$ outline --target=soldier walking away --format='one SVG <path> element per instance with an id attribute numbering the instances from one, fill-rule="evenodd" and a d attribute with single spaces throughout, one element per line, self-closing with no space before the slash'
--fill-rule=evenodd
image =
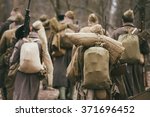
<path id="1" fill-rule="evenodd" d="M 68 85 L 71 85 L 70 81 L 67 79 L 66 74 L 66 69 L 69 64 L 71 60 L 72 46 L 74 45 L 72 44 L 65 43 L 65 44 L 60 41 L 61 48 L 59 47 L 57 47 L 61 49 L 58 49 L 62 51 L 57 51 L 55 48 L 53 48 L 52 55 L 54 59 L 53 60 L 54 68 L 54 72 L 53 87 L 59 89 L 60 95 L 59 94 L 59 99 L 67 99 L 67 93 L 71 93 L 70 90 L 71 92 L 71 86 Z M 56 23 L 55 27 L 60 28 L 60 26 L 65 28 L 63 28 L 63 31 L 62 29 L 58 35 L 62 33 L 67 32 L 75 32 L 73 27 L 72 29 L 71 26 L 75 27 L 74 26 L 73 22 L 75 18 L 74 12 L 72 11 L 68 11 L 65 13 L 64 20 L 60 21 L 60 23 L 58 26 Z M 58 38 L 53 38 L 53 40 L 54 40 Z M 72 96 L 68 96 L 69 98 Z M 51 42 L 53 43 L 55 41 Z M 56 36 L 58 37 L 60 36 Z M 62 40 L 61 38 L 60 40 Z M 61 54 L 59 53 L 61 52 Z M 70 95 L 72 94 L 68 94 Z M 52 22 L 51 23 L 52 25 Z"/>
<path id="2" fill-rule="evenodd" d="M 78 52 L 79 56 L 78 54 L 79 67 L 80 71 L 82 72 L 80 77 L 82 78 L 77 78 L 75 85 L 74 92 L 74 99 L 76 99 L 83 100 L 81 99 L 88 100 L 103 100 L 110 99 L 110 90 L 111 82 L 110 80 L 107 82 L 107 79 L 103 78 L 105 79 L 108 84 L 106 85 L 103 80 L 100 87 L 102 88 L 97 88 L 93 87 L 87 88 L 83 87 L 84 83 L 84 81 L 86 78 L 86 73 L 83 73 L 87 70 L 86 68 L 84 69 L 86 63 L 84 63 L 85 61 L 85 59 L 82 59 L 85 58 L 85 54 L 84 53 L 88 48 L 85 47 L 85 48 L 81 46 L 82 47 L 77 47 L 79 51 Z M 80 32 L 78 33 L 95 33 L 97 34 L 104 35 L 104 30 L 100 24 L 99 24 L 97 16 L 93 13 L 89 15 L 88 20 L 88 26 L 81 28 Z M 96 66 L 98 65 L 93 64 L 93 67 L 98 70 L 98 69 L 102 69 L 97 67 L 104 67 L 104 66 L 100 64 L 100 65 Z M 104 72 L 108 72 L 107 76 L 109 77 L 109 73 L 107 70 L 103 71 Z M 109 61 L 106 62 L 108 62 L 107 64 L 109 64 Z M 90 66 L 86 65 L 89 67 L 92 67 Z M 93 58 L 92 58 L 90 59 L 95 59 Z M 99 61 L 101 61 L 100 59 Z M 98 64 L 97 62 L 96 64 Z M 107 66 L 109 65 L 105 65 Z M 92 74 L 91 72 L 90 74 Z M 90 47 L 89 48 L 90 50 Z M 84 54 L 84 57 L 83 56 Z"/>
<path id="3" fill-rule="evenodd" d="M 10 14 L 10 16 L 5 22 L 1 24 L 0 29 L 0 39 L 2 35 L 7 29 L 8 31 L 10 24 L 14 22 L 15 20 L 16 15 L 20 14 L 21 12 L 21 10 L 20 9 L 16 7 L 17 8 L 13 8 Z"/>
<path id="4" fill-rule="evenodd" d="M 16 79 L 12 78 L 9 78 L 8 76 L 9 64 L 9 60 L 13 51 L 13 49 L 17 40 L 15 36 L 15 32 L 18 26 L 20 26 L 23 22 L 24 18 L 20 12 L 16 14 L 11 16 L 9 19 L 13 20 L 13 24 L 12 22 L 9 26 L 9 30 L 5 31 L 2 36 L 0 42 L 0 53 L 1 65 L 0 72 L 1 72 L 0 79 L 0 81 L 1 79 L 0 84 L 3 84 L 2 89 L 3 99 L 10 99 L 8 100 L 12 99 L 13 89 L 14 80 Z"/>
<path id="5" fill-rule="evenodd" d="M 40 53 L 38 57 L 41 57 L 40 60 L 42 60 L 42 49 L 41 43 L 38 35 L 35 29 L 33 27 L 33 29 L 30 33 L 27 38 L 23 38 L 19 40 L 16 44 L 12 55 L 10 61 L 10 65 L 15 64 L 13 63 L 18 63 L 20 64 L 16 74 L 14 88 L 13 99 L 16 100 L 34 100 L 38 99 L 39 88 L 40 84 L 41 77 L 40 74 L 40 70 L 41 68 L 33 66 L 36 70 L 38 68 L 39 70 L 32 71 L 33 69 L 32 70 L 30 66 L 31 64 L 38 65 L 36 64 L 40 62 L 36 60 L 39 60 L 35 54 L 34 57 L 35 58 L 31 57 L 35 60 L 31 62 L 31 63 L 26 66 L 26 64 L 23 64 L 18 62 L 21 61 L 25 60 L 20 58 L 26 57 L 25 56 L 25 54 L 27 55 L 28 53 L 21 53 L 24 52 L 22 48 L 24 45 L 25 44 L 30 42 L 28 41 L 32 41 L 31 43 L 31 45 L 34 41 L 37 46 L 38 49 L 35 49 L 37 50 L 36 54 Z M 31 51 L 31 52 L 35 50 L 30 50 L 28 50 L 34 46 L 28 46 L 28 48 L 27 50 Z M 28 55 L 29 57 L 27 58 L 29 58 L 34 55 Z M 23 62 L 27 62 L 29 61 L 25 61 Z M 32 63 L 35 62 L 37 63 Z M 33 53 L 35 53 L 34 51 Z M 21 56 L 23 57 L 20 57 Z M 27 68 L 28 67 L 30 68 Z"/>
<path id="6" fill-rule="evenodd" d="M 48 45 L 48 40 L 48 39 L 50 36 L 50 24 L 48 16 L 44 14 L 45 15 L 41 15 L 39 19 L 42 23 L 43 26 L 45 30 L 46 36 L 46 42 L 47 44 L 46 45 Z M 43 79 L 42 83 L 43 89 L 44 90 L 46 90 L 48 87 L 48 79 Z M 52 60 L 49 61 L 51 61 L 49 64 L 49 65 L 53 66 L 52 63 Z M 47 50 L 49 54 L 48 47 L 48 46 L 47 46 Z M 50 60 L 51 59 L 52 56 L 50 56 Z M 43 31 L 43 33 L 44 33 L 44 32 Z M 53 70 L 52 69 L 52 71 L 53 71 Z M 53 74 L 52 75 L 53 77 Z M 49 85 L 50 85 L 50 84 L 49 83 Z M 51 83 L 51 85 L 52 85 L 52 84 Z"/>
<path id="7" fill-rule="evenodd" d="M 129 9 L 130 10 L 125 11 L 122 17 L 123 25 L 123 26 L 115 30 L 112 34 L 112 38 L 113 38 L 119 41 L 123 41 L 121 42 L 128 40 L 129 44 L 127 46 L 132 43 L 130 42 L 134 43 L 134 45 L 132 44 L 132 48 L 128 51 L 127 51 L 128 49 L 129 48 L 125 47 L 125 51 L 126 51 L 120 60 L 118 64 L 118 65 L 115 66 L 120 68 L 117 70 L 124 70 L 122 71 L 116 71 L 121 74 L 112 76 L 113 83 L 115 83 L 119 90 L 119 97 L 115 97 L 118 99 L 128 99 L 128 97 L 133 96 L 143 91 L 144 91 L 144 82 L 142 70 L 142 66 L 144 62 L 143 56 L 140 52 L 140 41 L 137 35 L 139 32 L 139 30 L 135 27 L 133 23 L 134 19 L 134 15 L 133 11 Z M 134 56 L 131 58 L 127 57 L 126 55 L 127 52 L 130 56 L 130 53 L 133 51 L 132 55 L 135 54 L 138 56 Z M 132 39 L 131 40 L 127 39 L 125 39 L 127 37 L 132 37 Z M 123 60 L 123 56 L 124 58 L 126 57 L 126 61 L 125 59 Z M 131 35 L 129 36 L 125 35 L 127 34 Z M 125 46 L 124 44 L 122 45 Z M 124 39 L 123 38 L 124 35 Z M 134 39 L 134 42 L 133 41 Z"/>

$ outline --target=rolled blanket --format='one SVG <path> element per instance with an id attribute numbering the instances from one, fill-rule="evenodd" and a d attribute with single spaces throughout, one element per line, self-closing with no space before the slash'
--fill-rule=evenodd
<path id="1" fill-rule="evenodd" d="M 110 63 L 114 64 L 115 63 L 119 60 L 117 59 L 121 59 L 120 58 L 125 49 L 122 45 L 122 43 L 120 43 L 120 42 L 113 39 L 104 35 L 99 35 L 98 37 L 100 38 L 101 42 L 105 43 L 105 46 L 104 47 L 109 51 L 110 55 Z"/>
<path id="2" fill-rule="evenodd" d="M 64 38 L 71 41 L 72 43 L 76 45 L 91 46 L 95 45 L 95 43 L 99 41 L 98 39 L 98 35 L 97 35 L 94 33 L 65 33 L 64 37 L 65 36 Z"/>
<path id="3" fill-rule="evenodd" d="M 104 35 L 100 35 L 93 33 L 66 33 L 64 36 L 66 37 L 64 38 L 70 41 L 74 44 L 76 45 L 91 46 L 95 46 L 98 42 L 102 43 L 106 43 L 104 44 L 104 48 L 105 48 L 109 51 L 110 55 L 110 63 L 112 64 L 116 63 L 116 62 L 121 56 L 121 55 L 123 52 L 125 48 L 122 45 L 122 43 L 115 40 L 109 37 Z"/>

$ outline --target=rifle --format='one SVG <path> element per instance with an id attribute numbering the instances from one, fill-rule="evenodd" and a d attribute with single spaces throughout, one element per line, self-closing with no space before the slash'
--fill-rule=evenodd
<path id="1" fill-rule="evenodd" d="M 17 29 L 15 33 L 15 35 L 18 40 L 24 38 L 22 37 L 27 37 L 30 31 L 30 17 L 29 12 L 30 14 L 30 8 L 29 10 L 30 6 L 31 0 L 29 0 L 28 5 L 26 11 L 25 17 L 24 24 Z"/>

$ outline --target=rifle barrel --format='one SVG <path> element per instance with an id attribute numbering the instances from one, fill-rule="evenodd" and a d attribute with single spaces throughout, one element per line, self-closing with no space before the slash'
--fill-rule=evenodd
<path id="1" fill-rule="evenodd" d="M 31 1 L 32 0 L 29 0 L 27 9 L 29 9 Z"/>

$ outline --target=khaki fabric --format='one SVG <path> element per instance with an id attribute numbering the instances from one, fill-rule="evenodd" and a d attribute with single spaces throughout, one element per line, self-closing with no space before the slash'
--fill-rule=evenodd
<path id="1" fill-rule="evenodd" d="M 130 60 L 137 61 L 135 60 L 140 61 L 141 55 L 140 53 L 139 40 L 138 36 L 133 34 L 122 34 L 124 35 L 120 35 L 118 41 L 121 42 L 122 42 L 122 44 L 125 48 L 125 50 L 122 55 L 120 59 L 123 60 L 129 61 Z"/>
<path id="2" fill-rule="evenodd" d="M 54 37 L 52 43 L 52 47 L 55 49 L 52 53 L 53 56 L 56 57 L 62 56 L 65 55 L 65 51 L 66 52 L 64 48 L 63 50 L 60 46 L 60 40 L 61 36 L 59 32 L 58 34 L 54 35 Z"/>
<path id="3" fill-rule="evenodd" d="M 91 47 L 85 51 L 84 54 L 84 62 L 83 75 L 84 73 L 83 87 L 89 89 L 100 89 L 109 88 L 109 87 L 111 83 L 109 75 L 109 52 L 105 49 L 101 47 Z"/>
<path id="4" fill-rule="evenodd" d="M 39 50 L 38 43 L 37 41 L 32 41 L 28 39 L 25 40 L 27 41 L 23 43 L 21 47 L 20 56 L 20 61 L 18 70 L 25 73 L 36 73 L 40 71 L 42 68 L 43 70 L 42 62 L 41 64 L 40 54 Z M 39 40 L 38 38 L 37 40 Z"/>
<path id="5" fill-rule="evenodd" d="M 95 95 L 96 99 L 103 100 L 109 99 L 109 95 L 107 91 L 104 89 L 100 90 L 95 90 Z"/>
<path id="6" fill-rule="evenodd" d="M 59 22 L 58 21 L 55 17 L 51 18 L 49 21 L 50 23 L 50 27 L 56 32 L 58 32 L 64 30 L 66 27 L 67 29 L 67 24 L 62 24 Z"/>
<path id="7" fill-rule="evenodd" d="M 78 49 L 80 48 L 77 48 L 75 52 L 69 65 L 67 68 L 66 76 L 70 79 L 72 80 L 76 80 L 74 79 L 79 76 L 79 72 L 78 59 Z"/>
<path id="8" fill-rule="evenodd" d="M 48 51 L 48 44 L 47 39 L 44 28 L 40 28 L 42 29 L 38 30 L 38 34 L 40 39 L 42 43 L 42 50 L 43 62 L 47 69 L 47 74 L 48 72 L 47 76 L 48 80 L 48 86 L 52 86 L 53 78 L 53 70 L 54 70 L 51 57 Z"/>
<path id="9" fill-rule="evenodd" d="M 98 43 L 105 43 L 104 48 L 105 48 L 109 51 L 110 55 L 110 61 L 112 64 L 116 63 L 116 62 L 121 56 L 121 55 L 123 52 L 125 48 L 123 47 L 121 42 L 115 40 L 107 36 L 103 35 L 98 35 L 94 33 L 66 33 L 65 35 L 65 39 L 70 40 L 73 44 L 77 45 L 90 46 L 96 45 Z"/>

